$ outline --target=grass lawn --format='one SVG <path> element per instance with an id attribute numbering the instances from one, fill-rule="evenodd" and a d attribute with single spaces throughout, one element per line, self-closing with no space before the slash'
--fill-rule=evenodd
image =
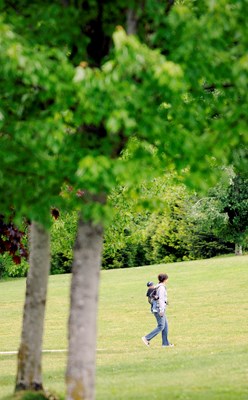
<path id="1" fill-rule="evenodd" d="M 97 400 L 234 400 L 248 400 L 248 256 L 218 258 L 207 260 L 125 269 L 102 271 L 99 302 L 97 357 Z M 0 282 L 0 352 L 17 350 L 19 342 L 25 286 L 24 278 Z M 50 276 L 49 283 L 49 296 L 47 305 L 44 349 L 66 349 L 66 332 L 70 275 Z M 154 338 L 149 349 L 142 343 L 141 337 L 155 327 L 155 320 L 149 309 L 146 297 L 146 281 L 151 280 L 155 281 L 159 272 L 165 272 L 170 276 L 167 286 L 170 303 L 167 314 L 169 322 L 169 340 L 175 344 L 175 348 L 162 348 L 160 335 Z M 65 392 L 64 375 L 66 360 L 66 353 L 44 353 L 43 358 L 44 383 L 46 388 L 61 394 Z M 16 355 L 0 355 L 0 399 L 11 399 L 16 371 Z"/>

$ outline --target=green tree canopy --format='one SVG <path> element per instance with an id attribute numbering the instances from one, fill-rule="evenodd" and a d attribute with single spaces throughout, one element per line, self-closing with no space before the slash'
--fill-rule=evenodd
<path id="1" fill-rule="evenodd" d="M 143 142 L 132 154 L 136 156 L 139 164 L 146 153 L 145 161 L 157 147 L 160 160 L 166 165 L 174 164 L 179 168 L 189 167 L 191 171 L 187 183 L 205 186 L 206 179 L 202 177 L 207 173 L 210 181 L 209 167 L 213 164 L 233 163 L 241 170 L 247 169 L 247 122 L 244 116 L 247 103 L 246 21 L 245 14 L 247 0 L 234 4 L 227 0 L 196 3 L 189 0 L 182 2 L 167 2 L 167 6 L 158 1 L 146 1 L 143 7 L 134 7 L 133 2 L 109 2 L 105 4 L 95 1 L 89 2 L 33 2 L 22 1 L 14 6 L 4 1 L 0 4 L 3 17 L 10 25 L 2 25 L 1 46 L 1 83 L 2 101 L 1 110 L 1 143 L 2 184 L 9 203 L 15 205 L 22 214 L 30 213 L 40 219 L 42 209 L 60 201 L 57 196 L 63 182 L 82 190 L 100 194 L 104 190 L 108 193 L 118 177 L 127 180 L 134 175 L 136 162 L 115 161 L 132 136 L 138 136 Z M 111 39 L 116 25 L 126 25 L 126 13 L 128 6 L 136 17 L 137 35 L 146 45 L 142 44 L 133 37 L 127 37 L 122 29 L 117 31 Z M 145 141 L 153 144 L 153 150 L 144 145 Z M 148 163 L 144 161 L 141 171 L 145 170 Z"/>
<path id="2" fill-rule="evenodd" d="M 248 180 L 245 176 L 239 175 L 235 175 L 232 179 L 230 183 L 225 192 L 220 193 L 219 198 L 221 210 L 219 211 L 226 213 L 228 218 L 227 223 L 227 236 L 236 244 L 242 246 L 247 238 L 248 232 Z"/>
<path id="3" fill-rule="evenodd" d="M 53 196 L 57 196 L 63 181 L 60 153 L 63 145 L 66 123 L 66 112 L 71 103 L 73 89 L 72 84 L 73 70 L 62 53 L 54 49 L 38 46 L 32 47 L 25 39 L 14 33 L 10 26 L 0 22 L 1 73 L 0 80 L 1 97 L 0 110 L 0 138 L 1 142 L 0 151 L 0 179 L 1 191 L 5 194 L 1 198 L 1 210 L 6 214 L 11 211 L 10 207 L 14 208 L 17 216 L 22 215 L 39 220 L 47 221 L 49 208 L 53 202 Z"/>

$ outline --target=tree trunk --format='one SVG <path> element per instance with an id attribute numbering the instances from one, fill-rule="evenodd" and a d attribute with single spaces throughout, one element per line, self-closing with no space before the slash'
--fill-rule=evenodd
<path id="1" fill-rule="evenodd" d="M 44 321 L 48 278 L 50 267 L 50 241 L 49 234 L 42 226 L 37 223 L 33 222 L 30 231 L 30 257 L 29 261 L 30 265 L 26 285 L 26 293 L 23 318 L 21 341 L 18 354 L 18 364 L 15 390 L 43 390 L 42 382 L 41 363 L 42 344 Z"/>
<path id="2" fill-rule="evenodd" d="M 130 8 L 127 11 L 126 18 L 127 34 L 129 35 L 133 35 L 137 34 L 137 29 L 138 19 L 136 14 L 134 10 Z"/>
<path id="3" fill-rule="evenodd" d="M 235 243 L 235 255 L 242 255 L 242 245 L 241 245 L 237 243 Z"/>
<path id="4" fill-rule="evenodd" d="M 93 400 L 95 396 L 96 345 L 97 327 L 98 290 L 100 271 L 103 236 L 102 227 L 94 225 L 90 222 L 86 223 L 79 219 L 77 236 L 74 251 L 74 256 L 72 270 L 71 295 L 69 326 L 69 348 L 67 370 L 66 374 L 67 392 L 67 400 Z"/>

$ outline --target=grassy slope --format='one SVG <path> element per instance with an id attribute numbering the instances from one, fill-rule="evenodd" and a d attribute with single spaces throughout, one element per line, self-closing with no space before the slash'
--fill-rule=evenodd
<path id="1" fill-rule="evenodd" d="M 248 400 L 248 363 L 247 359 L 248 343 L 248 309 L 247 298 L 248 276 L 248 256 L 211 259 L 207 260 L 120 270 L 102 271 L 101 279 L 97 360 L 97 400 L 144 400 L 148 399 L 165 400 Z M 66 327 L 68 312 L 69 275 L 50 276 L 44 349 L 66 349 Z M 16 350 L 19 342 L 22 308 L 25 286 L 24 279 L 0 282 L 0 351 Z M 161 340 L 159 336 L 153 340 L 150 349 L 144 346 L 140 338 L 155 327 L 155 319 L 150 313 L 145 294 L 147 280 L 155 280 L 158 272 L 165 272 L 169 274 L 168 290 L 170 303 L 168 310 L 168 316 L 170 331 L 169 338 L 176 346 L 172 348 L 161 348 Z M 44 380 L 46 387 L 64 393 L 63 377 L 66 361 L 66 354 L 44 354 L 43 359 Z M 0 400 L 12 393 L 16 366 L 16 356 L 0 356 Z"/>

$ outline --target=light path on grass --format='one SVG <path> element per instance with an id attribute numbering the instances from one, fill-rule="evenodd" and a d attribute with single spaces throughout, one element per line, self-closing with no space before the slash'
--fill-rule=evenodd
<path id="1" fill-rule="evenodd" d="M 58 353 L 67 352 L 67 350 L 65 349 L 54 349 L 56 350 L 50 349 L 52 350 L 42 350 L 42 353 Z M 18 354 L 18 351 L 6 351 L 4 352 L 0 352 L 0 355 L 14 355 Z"/>
<path id="2" fill-rule="evenodd" d="M 46 350 L 42 350 L 42 353 L 65 353 L 69 351 L 66 349 L 48 349 Z M 7 351 L 3 352 L 0 352 L 0 355 L 17 355 L 18 353 L 18 351 Z M 97 349 L 97 351 L 102 351 L 105 349 Z"/>

